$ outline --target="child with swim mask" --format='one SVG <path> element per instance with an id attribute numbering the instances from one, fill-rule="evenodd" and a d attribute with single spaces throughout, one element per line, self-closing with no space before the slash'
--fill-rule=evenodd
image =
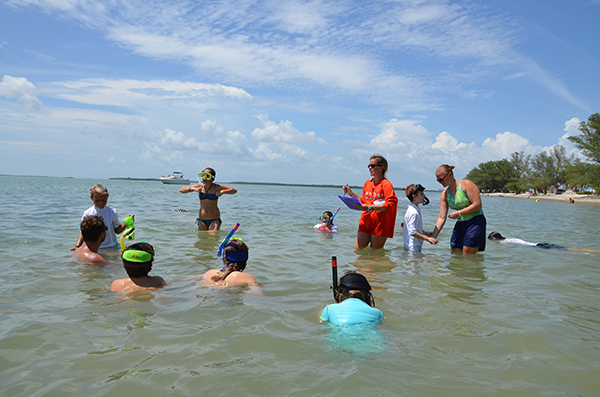
<path id="1" fill-rule="evenodd" d="M 155 250 L 153 246 L 145 242 L 133 244 L 125 249 L 122 254 L 124 268 L 129 277 L 127 278 L 115 280 L 111 285 L 111 291 L 116 292 L 130 292 L 138 290 L 160 288 L 166 285 L 165 281 L 161 277 L 148 275 L 152 268 Z"/>
<path id="2" fill-rule="evenodd" d="M 212 231 L 219 230 L 222 222 L 220 218 L 221 214 L 217 204 L 219 198 L 224 194 L 234 194 L 238 192 L 235 188 L 215 183 L 216 175 L 216 171 L 211 168 L 205 168 L 199 175 L 198 179 L 199 183 L 191 186 L 185 186 L 179 189 L 179 192 L 185 194 L 193 192 L 198 192 L 200 203 L 199 215 L 196 221 L 198 226 L 199 231 L 211 230 Z"/>
<path id="3" fill-rule="evenodd" d="M 340 279 L 339 284 L 333 291 L 336 304 L 330 304 L 325 307 L 320 315 L 321 322 L 329 322 L 336 325 L 344 324 L 373 323 L 377 323 L 383 319 L 383 313 L 378 309 L 373 307 L 375 303 L 371 292 L 371 287 L 365 276 L 358 272 L 354 271 L 346 271 Z"/>
<path id="4" fill-rule="evenodd" d="M 248 287 L 256 293 L 260 293 L 260 286 L 252 275 L 243 272 L 247 264 L 249 247 L 240 239 L 236 238 L 231 238 L 225 245 L 222 252 L 223 264 L 223 268 L 210 270 L 203 274 L 195 277 L 202 277 L 202 283 L 212 287 L 229 287 L 233 286 L 242 287 Z"/>
<path id="5" fill-rule="evenodd" d="M 321 220 L 321 224 L 317 224 L 313 227 L 320 231 L 331 232 L 336 232 L 338 231 L 337 227 L 333 224 L 333 213 L 330 211 L 325 211 L 322 216 L 319 217 L 319 220 Z"/>
<path id="6" fill-rule="evenodd" d="M 425 188 L 421 185 L 410 184 L 405 190 L 406 197 L 410 200 L 411 203 L 407 209 L 404 217 L 403 228 L 404 249 L 411 251 L 421 251 L 423 242 L 426 241 L 431 244 L 437 244 L 438 240 L 434 237 L 430 237 L 431 233 L 423 231 L 422 219 L 421 212 L 418 206 L 421 204 L 425 205 L 429 204 L 429 200 L 424 193 Z"/>

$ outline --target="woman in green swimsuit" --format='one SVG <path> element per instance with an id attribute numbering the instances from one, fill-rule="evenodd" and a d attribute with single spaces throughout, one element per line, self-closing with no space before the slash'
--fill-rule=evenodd
<path id="1" fill-rule="evenodd" d="M 432 237 L 437 238 L 446 221 L 446 217 L 457 220 L 453 232 L 451 240 L 451 248 L 453 252 L 466 254 L 475 254 L 480 251 L 484 251 L 486 243 L 486 220 L 482 209 L 481 198 L 477 187 L 471 180 L 455 180 L 453 172 L 454 166 L 444 164 L 436 170 L 436 180 L 445 187 L 440 196 L 440 211 Z M 457 210 L 448 214 L 449 209 Z"/>
<path id="2" fill-rule="evenodd" d="M 211 168 L 207 168 L 199 174 L 199 184 L 189 186 L 185 186 L 179 189 L 179 193 L 184 193 L 197 192 L 199 195 L 200 203 L 199 216 L 197 220 L 198 230 L 202 231 L 209 230 L 219 230 L 221 225 L 220 212 L 217 204 L 218 198 L 225 194 L 234 194 L 238 191 L 234 188 L 214 183 L 216 176 L 216 171 Z"/>

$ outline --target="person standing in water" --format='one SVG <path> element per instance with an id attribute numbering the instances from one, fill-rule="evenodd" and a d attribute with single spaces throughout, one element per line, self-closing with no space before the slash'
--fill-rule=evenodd
<path id="1" fill-rule="evenodd" d="M 481 199 L 477 186 L 471 181 L 466 179 L 456 180 L 453 173 L 454 166 L 443 164 L 436 171 L 436 180 L 445 187 L 440 196 L 440 209 L 439 216 L 431 236 L 437 238 L 448 218 L 457 220 L 451 238 L 451 248 L 453 252 L 465 255 L 471 255 L 481 251 L 485 251 L 486 241 L 486 219 L 483 213 Z M 457 211 L 448 213 L 450 208 Z"/>
<path id="2" fill-rule="evenodd" d="M 211 168 L 207 168 L 199 174 L 199 184 L 189 186 L 185 186 L 179 189 L 180 193 L 198 192 L 200 203 L 199 216 L 196 221 L 197 222 L 199 231 L 212 230 L 210 231 L 219 230 L 221 225 L 220 212 L 217 204 L 218 198 L 225 194 L 234 194 L 238 191 L 234 188 L 214 183 L 216 176 L 216 171 Z"/>
<path id="3" fill-rule="evenodd" d="M 344 193 L 350 195 L 350 197 L 361 199 L 361 205 L 357 207 L 363 211 L 359 223 L 356 242 L 355 249 L 361 249 L 365 248 L 370 244 L 372 249 L 380 249 L 384 247 L 385 243 L 388 238 L 393 238 L 397 211 L 397 206 L 398 200 L 392 184 L 385 176 L 388 168 L 388 164 L 385 158 L 378 154 L 374 154 L 370 159 L 368 167 L 372 179 L 366 181 L 363 187 L 362 198 L 353 192 L 349 186 L 345 185 L 343 187 Z"/>

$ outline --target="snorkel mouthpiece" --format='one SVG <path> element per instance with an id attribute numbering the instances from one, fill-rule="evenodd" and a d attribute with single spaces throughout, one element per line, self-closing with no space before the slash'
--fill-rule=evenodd
<path id="1" fill-rule="evenodd" d="M 424 202 L 423 204 L 424 206 L 429 204 L 430 202 L 430 200 L 426 197 L 428 196 L 424 196 Z"/>

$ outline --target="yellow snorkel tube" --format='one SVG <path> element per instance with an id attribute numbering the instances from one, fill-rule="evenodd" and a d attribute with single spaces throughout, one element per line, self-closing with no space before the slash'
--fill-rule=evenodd
<path id="1" fill-rule="evenodd" d="M 127 216 L 129 217 L 124 218 L 124 224 L 125 222 L 127 228 L 122 234 L 120 238 L 120 246 L 122 251 L 125 251 L 126 248 L 124 240 L 127 238 L 127 240 L 133 240 L 134 238 L 135 231 L 133 215 Z"/>

